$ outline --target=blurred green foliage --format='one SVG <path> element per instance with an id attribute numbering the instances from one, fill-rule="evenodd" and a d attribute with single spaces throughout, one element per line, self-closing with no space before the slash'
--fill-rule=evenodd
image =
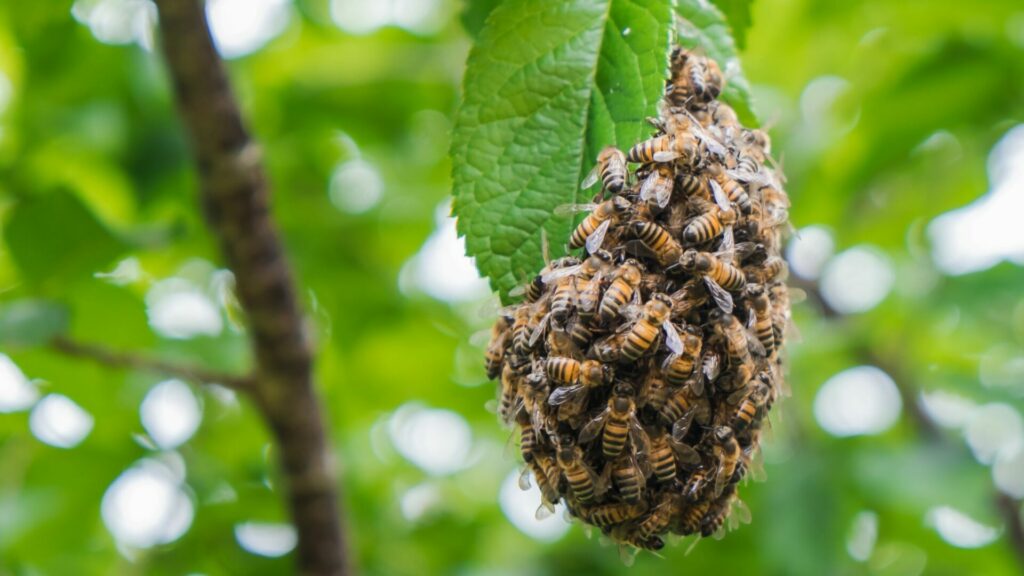
<path id="1" fill-rule="evenodd" d="M 483 407 L 493 395 L 471 336 L 491 320 L 472 297 L 446 303 L 422 289 L 412 259 L 440 242 L 436 214 L 447 210 L 451 168 L 446 152 L 470 39 L 454 0 L 413 2 L 284 1 L 288 19 L 266 46 L 229 62 L 236 91 L 266 154 L 274 191 L 274 209 L 303 291 L 318 349 L 317 375 L 339 462 L 355 556 L 366 574 L 651 574 L 680 571 L 732 574 L 1018 574 L 1022 565 L 1008 538 L 989 467 L 978 463 L 957 429 L 928 433 L 918 418 L 917 391 L 949 391 L 978 404 L 1000 402 L 1020 411 L 1024 383 L 1013 359 L 1024 356 L 1024 268 L 1008 263 L 963 276 L 947 276 L 931 261 L 928 223 L 941 213 L 970 203 L 990 188 L 985 161 L 996 142 L 1024 117 L 1024 8 L 1012 0 L 977 3 L 860 1 L 754 1 L 742 59 L 759 117 L 772 124 L 775 155 L 785 161 L 794 224 L 828 226 L 839 250 L 870 243 L 893 263 L 896 286 L 879 305 L 864 313 L 826 318 L 813 297 L 795 310 L 802 338 L 789 348 L 791 397 L 781 404 L 766 451 L 767 481 L 743 489 L 755 521 L 720 542 L 703 542 L 685 556 L 686 543 L 623 568 L 613 547 L 603 548 L 576 526 L 555 543 L 537 541 L 512 526 L 497 503 L 500 485 L 516 465 L 508 434 Z M 148 12 L 142 0 L 81 0 L 73 18 L 71 2 L 0 2 L 0 330 L 19 323 L 19 314 L 51 314 L 50 300 L 70 312 L 69 332 L 77 339 L 227 370 L 243 370 L 250 362 L 212 242 L 201 221 L 194 176 L 161 62 L 148 45 L 145 24 L 126 35 L 85 23 L 88 6 L 111 4 L 123 14 Z M 253 407 L 216 389 L 195 387 L 204 415 L 196 435 L 173 451 L 155 450 L 140 420 L 139 405 L 160 376 L 112 370 L 18 343 L 2 335 L 1 348 L 41 392 L 65 395 L 94 417 L 94 428 L 80 445 L 65 450 L 36 439 L 26 410 L 0 414 L 0 574 L 287 574 L 291 559 L 259 557 L 240 546 L 234 531 L 239 522 L 285 522 L 268 435 Z M 113 480 L 143 457 L 179 465 L 196 514 L 187 531 L 171 543 L 140 550 L 121 549 L 103 522 L 101 502 Z M 839 439 L 822 430 L 812 410 L 817 389 L 838 371 L 861 364 L 879 364 L 905 392 L 900 422 L 881 434 Z M 473 443 L 465 469 L 432 475 L 403 456 L 393 443 L 393 411 L 409 401 L 452 411 L 469 423 Z M 211 303 L 223 324 L 184 339 L 155 329 L 157 291 L 173 276 Z M 925 518 L 947 505 L 1000 532 L 997 538 L 974 549 L 954 547 Z M 877 540 L 858 561 L 846 549 L 856 519 L 865 510 L 877 518 Z M 980 372 L 994 360 L 1003 386 L 984 386 Z M 396 6 L 429 8 L 420 21 L 401 20 Z M 380 202 L 365 201 L 376 176 L 382 185 Z M 359 159 L 360 179 L 337 170 Z M 482 10 L 467 12 L 466 22 L 480 22 Z"/>

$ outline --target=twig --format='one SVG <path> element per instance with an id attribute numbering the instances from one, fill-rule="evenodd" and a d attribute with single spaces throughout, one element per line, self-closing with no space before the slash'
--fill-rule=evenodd
<path id="1" fill-rule="evenodd" d="M 1021 565 L 1024 565 L 1024 522 L 1021 515 L 1021 501 L 1011 496 L 1000 491 L 997 496 L 997 506 L 1002 514 L 1008 527 L 1008 539 L 1014 550 Z"/>
<path id="2" fill-rule="evenodd" d="M 268 187 L 258 148 L 248 134 L 222 64 L 213 44 L 201 0 L 157 0 L 163 50 L 175 91 L 178 107 L 191 142 L 200 178 L 202 203 L 209 227 L 218 240 L 227 263 L 236 276 L 239 300 L 247 314 L 256 364 L 254 396 L 277 440 L 291 516 L 298 532 L 297 563 L 301 574 L 338 575 L 350 574 L 344 533 L 340 522 L 338 488 L 312 380 L 312 355 L 292 278 L 277 232 L 270 218 Z"/>
<path id="3" fill-rule="evenodd" d="M 64 337 L 58 337 L 51 343 L 54 349 L 69 356 L 88 359 L 106 366 L 144 371 L 179 377 L 184 379 L 206 384 L 218 384 L 240 391 L 251 391 L 254 383 L 252 377 L 217 372 L 202 367 L 187 365 L 115 350 L 101 346 L 77 342 Z"/>

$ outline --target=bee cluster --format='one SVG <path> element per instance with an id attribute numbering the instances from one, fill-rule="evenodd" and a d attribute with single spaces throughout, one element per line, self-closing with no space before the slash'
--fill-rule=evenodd
<path id="1" fill-rule="evenodd" d="M 593 204 L 569 206 L 568 211 L 589 211 L 568 240 L 570 249 L 583 248 L 582 257 L 569 256 L 552 261 L 529 283 L 519 289 L 524 301 L 503 310 L 493 329 L 486 357 L 488 377 L 500 379 L 498 413 L 506 424 L 519 426 L 526 485 L 531 473 L 543 496 L 538 515 L 546 515 L 562 499 L 573 518 L 597 527 L 616 542 L 641 549 L 660 550 L 665 533 L 722 535 L 727 519 L 749 521 L 749 512 L 738 499 L 738 485 L 757 458 L 763 421 L 783 387 L 780 354 L 789 313 L 785 263 L 779 255 L 787 225 L 788 200 L 770 158 L 770 140 L 763 131 L 741 127 L 734 110 L 717 99 L 725 80 L 715 61 L 678 47 L 671 56 L 671 74 L 652 137 L 623 152 L 611 146 L 602 151 L 583 188 L 602 182 Z"/>

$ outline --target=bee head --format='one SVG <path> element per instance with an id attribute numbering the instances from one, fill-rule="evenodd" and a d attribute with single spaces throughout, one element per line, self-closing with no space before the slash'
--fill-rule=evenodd
<path id="1" fill-rule="evenodd" d="M 621 214 L 627 212 L 632 206 L 630 202 L 623 196 L 614 196 L 611 201 L 613 210 L 617 214 Z"/>
<path id="2" fill-rule="evenodd" d="M 697 251 L 693 249 L 687 249 L 679 259 L 679 264 L 684 270 L 691 271 L 695 270 L 698 265 Z"/>
<path id="3" fill-rule="evenodd" d="M 611 253 L 607 250 L 601 249 L 591 255 L 590 258 L 594 259 L 595 268 L 603 266 L 609 264 L 613 261 L 613 257 Z"/>
<path id="4" fill-rule="evenodd" d="M 730 440 L 734 435 L 732 428 L 725 426 L 716 426 L 713 432 L 715 439 L 719 442 L 725 442 Z"/>

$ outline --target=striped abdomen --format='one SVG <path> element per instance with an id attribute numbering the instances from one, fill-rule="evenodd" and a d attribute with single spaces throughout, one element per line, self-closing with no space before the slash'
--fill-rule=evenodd
<path id="1" fill-rule="evenodd" d="M 592 478 L 586 469 L 577 462 L 572 462 L 562 468 L 568 482 L 576 499 L 582 502 L 587 502 L 593 499 L 594 493 L 594 486 Z"/>
<path id="2" fill-rule="evenodd" d="M 687 242 L 693 244 L 697 244 L 706 242 L 720 235 L 724 228 L 717 210 L 711 210 L 690 221 L 684 229 L 683 234 L 683 239 Z"/>
<path id="3" fill-rule="evenodd" d="M 665 376 L 671 384 L 680 385 L 684 383 L 690 376 L 692 372 L 694 364 L 694 358 L 685 355 L 683 356 L 676 356 L 667 366 L 665 372 Z"/>
<path id="4" fill-rule="evenodd" d="M 628 434 L 628 426 L 626 418 L 618 418 L 613 412 L 609 416 L 604 428 L 602 440 L 602 449 L 603 453 L 606 457 L 613 458 L 621 454 L 625 446 Z"/>
<path id="5" fill-rule="evenodd" d="M 684 174 L 679 177 L 682 190 L 687 197 L 697 196 L 709 200 L 711 199 L 711 193 L 706 178 L 691 174 Z"/>
<path id="6" fill-rule="evenodd" d="M 652 438 L 649 456 L 654 475 L 659 482 L 668 482 L 672 480 L 676 477 L 676 464 L 674 455 L 672 449 L 668 444 L 667 437 L 663 435 L 656 439 Z"/>
<path id="7" fill-rule="evenodd" d="M 551 306 L 550 311 L 552 318 L 563 326 L 573 309 L 576 295 L 575 279 L 566 279 L 558 284 L 551 298 Z"/>
<path id="8" fill-rule="evenodd" d="M 724 289 L 732 291 L 738 291 L 745 287 L 746 283 L 746 279 L 741 270 L 730 264 L 720 261 L 716 261 L 708 272 L 709 276 Z"/>
<path id="9" fill-rule="evenodd" d="M 528 463 L 533 460 L 535 451 L 537 444 L 537 437 L 535 428 L 533 426 L 527 425 L 521 427 L 520 449 L 523 460 Z"/>
<path id="10" fill-rule="evenodd" d="M 547 376 L 552 380 L 560 384 L 573 384 L 577 382 L 580 376 L 581 362 L 571 358 L 549 357 L 546 362 L 545 368 Z"/>
<path id="11" fill-rule="evenodd" d="M 654 223 L 641 221 L 634 224 L 633 231 L 637 238 L 658 255 L 659 261 L 664 265 L 668 265 L 674 263 L 678 260 L 682 253 L 682 249 L 678 242 L 662 227 Z"/>
<path id="12" fill-rule="evenodd" d="M 663 135 L 644 141 L 633 146 L 627 153 L 627 161 L 635 163 L 650 163 L 654 162 L 654 155 L 658 152 L 666 151 L 671 149 L 673 141 L 672 137 L 668 135 Z"/>
<path id="13" fill-rule="evenodd" d="M 622 278 L 617 278 L 606 291 L 600 303 L 599 312 L 600 319 L 604 322 L 608 322 L 618 317 L 622 308 L 632 299 L 635 288 Z"/>
<path id="14" fill-rule="evenodd" d="M 573 324 L 569 334 L 572 341 L 581 348 L 585 348 L 593 338 L 593 332 L 586 322 L 578 321 Z"/>
<path id="15" fill-rule="evenodd" d="M 596 208 L 574 229 L 570 239 L 570 248 L 574 249 L 582 247 L 586 243 L 586 239 L 598 228 L 605 218 L 600 217 Z"/>
<path id="16" fill-rule="evenodd" d="M 640 506 L 634 505 L 632 506 L 619 503 L 614 503 L 595 507 L 588 513 L 588 520 L 593 524 L 599 527 L 606 527 L 626 522 L 638 516 L 644 509 Z"/>
<path id="17" fill-rule="evenodd" d="M 659 412 L 662 419 L 665 424 L 670 425 L 681 419 L 689 413 L 692 408 L 692 403 L 684 391 L 680 390 L 671 396 Z"/>
<path id="18" fill-rule="evenodd" d="M 634 503 L 639 501 L 641 496 L 642 486 L 641 482 L 642 478 L 637 469 L 627 460 L 621 462 L 613 471 L 613 478 L 623 500 L 629 503 Z"/>
<path id="19" fill-rule="evenodd" d="M 621 356 L 629 361 L 635 361 L 643 355 L 652 345 L 659 333 L 659 327 L 651 324 L 644 319 L 642 319 L 636 322 L 632 329 L 627 335 L 622 347 Z"/>
<path id="20" fill-rule="evenodd" d="M 743 186 L 734 180 L 723 174 L 719 174 L 716 179 L 721 186 L 724 192 L 728 197 L 730 201 L 738 205 L 742 212 L 749 214 L 751 210 L 752 204 L 749 196 Z"/>
<path id="21" fill-rule="evenodd" d="M 710 507 L 710 502 L 705 501 L 697 503 L 685 508 L 683 512 L 678 519 L 676 529 L 679 534 L 684 536 L 696 533 L 700 531 L 703 518 Z"/>

